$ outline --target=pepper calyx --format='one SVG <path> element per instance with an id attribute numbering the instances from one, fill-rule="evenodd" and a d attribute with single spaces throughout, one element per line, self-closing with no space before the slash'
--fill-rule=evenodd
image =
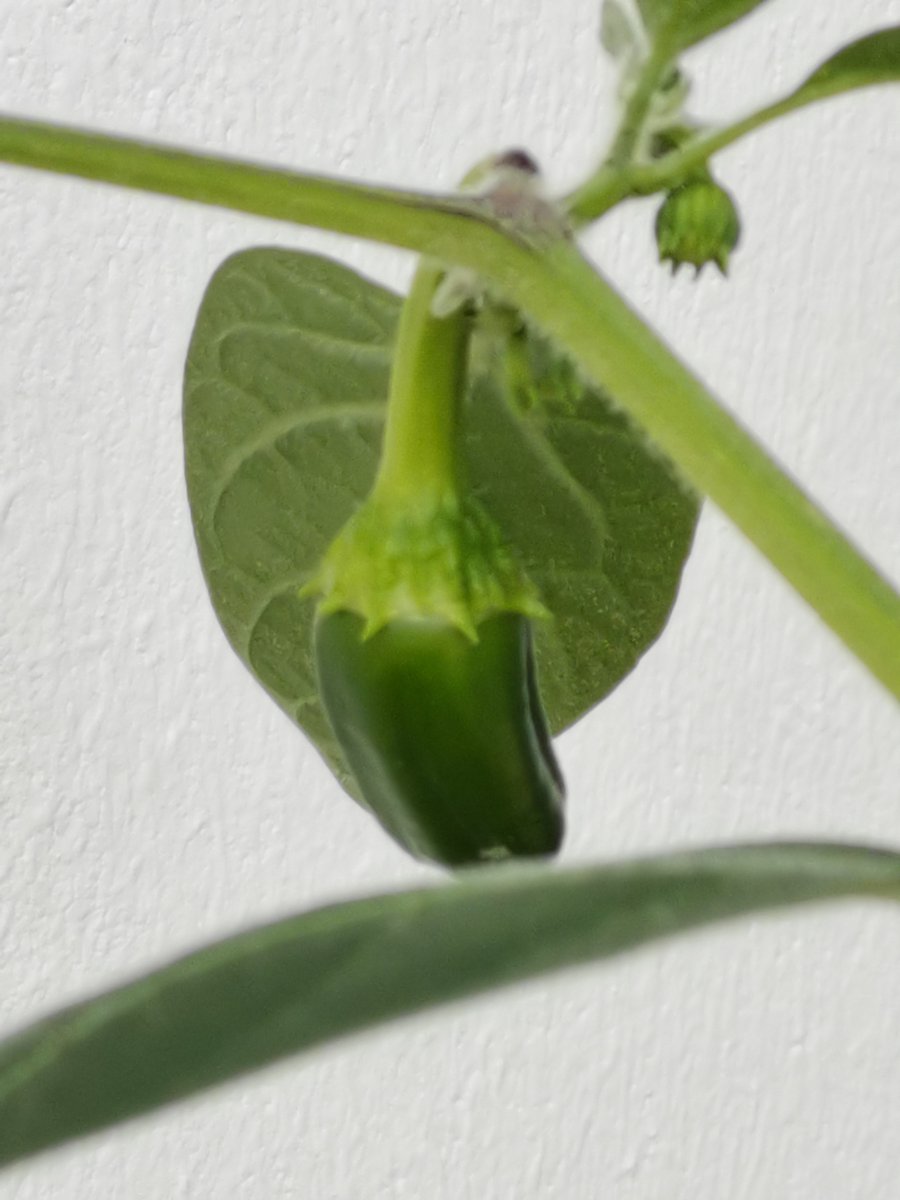
<path id="1" fill-rule="evenodd" d="M 438 619 L 458 629 L 472 642 L 478 642 L 478 624 L 495 613 L 510 612 L 533 618 L 550 616 L 535 590 L 510 551 L 498 526 L 478 502 L 450 491 L 415 493 L 401 500 L 380 496 L 376 490 L 338 534 L 311 580 L 301 590 L 301 596 L 318 595 L 320 615 L 344 610 L 354 612 L 364 618 L 363 639 L 368 639 L 394 619 Z"/>

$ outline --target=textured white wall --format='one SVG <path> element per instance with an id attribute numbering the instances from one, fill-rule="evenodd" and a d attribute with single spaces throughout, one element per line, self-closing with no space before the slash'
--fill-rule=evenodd
<path id="1" fill-rule="evenodd" d="M 206 598 L 192 544 L 180 464 L 180 376 L 191 323 L 208 275 L 229 251 L 259 242 L 326 249 L 395 285 L 407 279 L 409 257 L 269 223 L 1 167 L 0 367 L 0 810 L 0 1022 L 4 1028 L 238 926 L 322 901 L 435 877 L 402 856 L 348 799 L 227 648 Z M 893 1200 L 900 1174 L 900 917 L 885 908 L 849 906 L 740 926 L 395 1025 L 25 1166 L 0 1180 L 0 1194 L 21 1200 L 90 1198 L 525 1198 Z M 513 143 L 531 146 L 558 187 L 586 171 L 609 128 L 612 73 L 595 52 L 596 1 L 331 0 L 331 4 L 90 0 L 0 2 L 0 108 L 339 173 L 423 186 L 447 186 L 483 153 Z M 838 100 L 758 135 L 722 157 L 721 175 L 740 195 L 746 234 L 730 280 L 672 281 L 652 261 L 651 206 L 635 205 L 595 232 L 590 246 L 605 269 L 896 580 L 900 577 L 900 284 L 900 89 Z M 896 708 L 718 514 L 706 511 L 674 619 L 660 644 L 609 702 L 560 742 L 572 793 L 567 862 L 738 838 L 829 835 L 900 842 L 900 751 Z M 900 19 L 900 0 L 780 0 L 689 60 L 697 75 L 696 111 L 731 115 L 787 87 L 844 39 Z"/>

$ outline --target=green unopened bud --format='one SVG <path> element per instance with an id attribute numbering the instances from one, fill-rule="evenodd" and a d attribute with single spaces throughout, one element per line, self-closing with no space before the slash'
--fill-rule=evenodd
<path id="1" fill-rule="evenodd" d="M 367 638 L 362 617 L 344 610 L 318 617 L 315 645 L 320 694 L 333 729 L 366 803 L 388 832 L 413 855 L 454 867 L 519 856 L 552 855 L 559 847 L 563 831 L 563 786 L 536 687 L 530 621 L 518 613 L 500 612 L 478 623 L 476 641 L 445 620 L 397 619 Z"/>
<path id="2" fill-rule="evenodd" d="M 715 262 L 723 275 L 727 273 L 729 258 L 738 242 L 740 234 L 740 219 L 732 196 L 708 175 L 691 179 L 670 191 L 657 213 L 655 229 L 660 261 L 671 261 L 673 273 L 684 263 L 695 266 L 698 274 L 706 263 Z"/>

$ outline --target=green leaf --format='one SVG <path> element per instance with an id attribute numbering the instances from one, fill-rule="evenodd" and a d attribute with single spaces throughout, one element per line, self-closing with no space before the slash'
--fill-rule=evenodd
<path id="1" fill-rule="evenodd" d="M 482 868 L 449 885 L 332 906 L 239 934 L 189 955 L 145 977 L 48 1017 L 0 1044 L 0 1163 L 6 1163 L 167 1103 L 289 1055 L 401 1015 L 568 966 L 608 957 L 696 927 L 750 913 L 849 896 L 900 899 L 900 854 L 853 847 L 784 844 L 712 850 L 563 872 L 521 867 Z"/>
<path id="2" fill-rule="evenodd" d="M 673 56 L 737 21 L 762 4 L 765 0 L 637 0 L 640 13 L 652 42 Z"/>
<path id="3" fill-rule="evenodd" d="M 793 108 L 844 92 L 876 84 L 900 81 L 900 26 L 894 26 L 868 35 L 846 46 L 823 63 L 792 95 Z"/>
<path id="4" fill-rule="evenodd" d="M 314 603 L 297 595 L 333 538 L 368 492 L 376 469 L 399 298 L 339 264 L 313 255 L 265 248 L 247 251 L 227 260 L 212 279 L 198 315 L 186 369 L 184 424 L 187 481 L 199 552 L 215 610 L 233 647 L 272 696 L 310 736 L 350 792 L 354 790 L 318 700 L 310 648 Z M 477 378 L 469 397 L 464 451 L 471 485 L 503 530 L 555 618 L 539 624 L 535 637 L 542 695 L 554 732 L 564 728 L 604 697 L 632 667 L 661 631 L 672 605 L 697 516 L 697 500 L 676 482 L 664 462 L 597 391 L 585 387 L 547 344 L 532 336 L 517 346 L 515 386 L 487 339 L 479 343 Z"/>
<path id="5" fill-rule="evenodd" d="M 794 91 L 729 125 L 698 136 L 647 172 L 649 177 L 642 180 L 640 190 L 651 191 L 671 186 L 669 173 L 674 170 L 678 179 L 700 166 L 704 166 L 712 156 L 758 129 L 805 106 L 852 90 L 879 84 L 900 82 L 900 26 L 893 26 L 868 35 L 844 47 L 823 63 Z"/>

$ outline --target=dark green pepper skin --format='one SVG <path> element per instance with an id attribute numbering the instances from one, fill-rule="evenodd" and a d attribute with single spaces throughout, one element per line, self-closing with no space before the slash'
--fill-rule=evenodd
<path id="1" fill-rule="evenodd" d="M 446 621 L 414 618 L 395 619 L 364 640 L 364 619 L 346 609 L 317 618 L 315 648 L 321 698 L 336 737 L 366 803 L 390 834 L 413 855 L 454 867 L 517 856 L 549 856 L 557 851 L 562 840 L 564 787 L 537 690 L 529 619 L 512 611 L 492 615 L 477 624 L 477 643 Z"/>

